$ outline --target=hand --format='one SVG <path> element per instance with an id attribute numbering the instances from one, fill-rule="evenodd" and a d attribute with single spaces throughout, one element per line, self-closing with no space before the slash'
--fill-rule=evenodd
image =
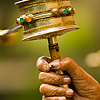
<path id="1" fill-rule="evenodd" d="M 47 57 L 40 57 L 37 61 L 37 67 L 41 72 L 39 76 L 39 80 L 45 83 L 40 86 L 40 93 L 44 95 L 42 99 L 43 100 L 100 100 L 100 86 L 98 82 L 92 77 L 88 74 L 72 60 L 73 59 L 67 58 L 59 59 L 52 62 L 51 63 L 51 59 Z M 52 70 L 59 70 L 66 71 L 69 75 L 70 76 L 66 75 L 68 74 L 64 75 L 57 74 L 53 72 L 49 72 L 50 70 L 50 65 L 52 66 Z M 59 85 L 63 85 L 65 84 L 71 84 L 68 86 L 72 88 L 70 89 L 71 88 L 67 88 L 56 86 Z"/>

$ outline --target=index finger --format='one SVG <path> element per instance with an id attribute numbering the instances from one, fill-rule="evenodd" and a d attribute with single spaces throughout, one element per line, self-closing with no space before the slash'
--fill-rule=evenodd
<path id="1" fill-rule="evenodd" d="M 40 57 L 37 61 L 36 65 L 39 71 L 44 72 L 49 72 L 50 71 L 50 67 L 49 63 L 52 61 L 50 57 L 47 57 L 43 56 L 41 57 Z"/>

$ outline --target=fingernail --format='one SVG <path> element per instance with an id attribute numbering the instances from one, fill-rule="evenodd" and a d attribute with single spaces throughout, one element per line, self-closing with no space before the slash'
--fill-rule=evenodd
<path id="1" fill-rule="evenodd" d="M 43 71 L 47 72 L 50 71 L 50 67 L 46 64 L 44 64 L 43 67 Z"/>
<path id="2" fill-rule="evenodd" d="M 64 83 L 69 83 L 70 82 L 70 78 L 64 78 Z"/>
<path id="3" fill-rule="evenodd" d="M 43 95 L 42 100 L 45 100 L 45 96 L 44 97 Z"/>
<path id="4" fill-rule="evenodd" d="M 66 92 L 67 97 L 72 96 L 74 92 L 73 91 L 72 89 L 68 89 Z"/>
<path id="5" fill-rule="evenodd" d="M 60 97 L 59 100 L 66 100 L 66 97 Z"/>
<path id="6" fill-rule="evenodd" d="M 59 60 L 56 60 L 50 63 L 48 64 L 50 64 L 52 68 L 55 68 L 59 66 Z"/>

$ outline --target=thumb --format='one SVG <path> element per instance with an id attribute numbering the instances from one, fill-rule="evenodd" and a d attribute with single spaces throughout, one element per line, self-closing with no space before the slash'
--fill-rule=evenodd
<path id="1" fill-rule="evenodd" d="M 92 83 L 95 81 L 92 77 L 79 66 L 75 63 L 75 61 L 70 58 L 66 58 L 68 57 L 65 58 L 56 60 L 50 63 L 52 70 L 60 70 L 65 71 L 70 74 L 70 75 L 72 79 L 72 81 L 76 83 L 77 81 L 78 83 L 80 79 L 82 84 L 82 81 Z"/>
<path id="2" fill-rule="evenodd" d="M 78 74 L 85 73 L 82 69 L 82 68 L 79 67 L 75 62 L 75 61 L 70 58 L 66 57 L 66 58 L 59 59 L 51 62 L 49 65 L 51 65 L 51 69 L 54 70 L 58 70 L 67 71 L 67 73 L 69 73 L 72 78 L 77 78 L 75 77 L 81 76 Z M 81 77 L 79 77 L 79 78 L 80 78 Z"/>

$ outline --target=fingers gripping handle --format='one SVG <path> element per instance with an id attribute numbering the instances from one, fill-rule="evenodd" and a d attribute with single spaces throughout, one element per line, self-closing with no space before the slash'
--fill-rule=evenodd
<path id="1" fill-rule="evenodd" d="M 57 40 L 56 37 L 50 37 L 49 39 L 48 37 L 49 49 L 49 50 L 52 61 L 57 59 L 61 59 L 61 55 L 58 43 L 57 44 Z M 56 71 L 56 73 L 61 74 L 65 73 L 62 71 Z M 68 85 L 63 85 L 63 87 L 68 87 Z M 52 71 L 52 67 L 51 65 L 51 69 Z"/>

